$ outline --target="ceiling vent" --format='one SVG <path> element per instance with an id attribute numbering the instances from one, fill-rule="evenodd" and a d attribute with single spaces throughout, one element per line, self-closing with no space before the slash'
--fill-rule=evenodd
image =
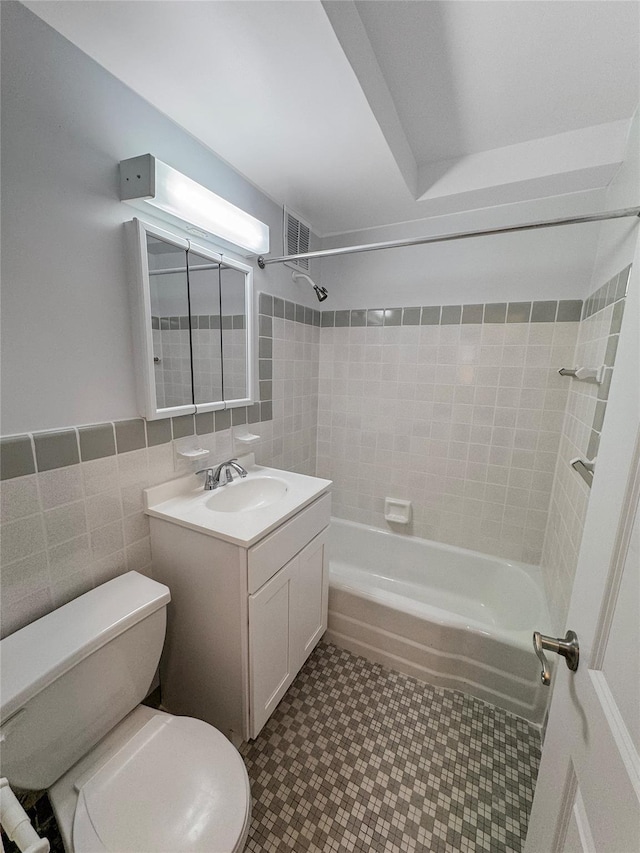
<path id="1" fill-rule="evenodd" d="M 304 222 L 293 213 L 285 207 L 283 210 L 284 217 L 283 230 L 283 255 L 292 255 L 309 252 L 310 248 L 310 237 L 311 229 L 309 224 Z M 310 261 L 308 258 L 285 262 L 285 265 L 297 270 L 302 270 L 308 272 L 310 268 Z"/>

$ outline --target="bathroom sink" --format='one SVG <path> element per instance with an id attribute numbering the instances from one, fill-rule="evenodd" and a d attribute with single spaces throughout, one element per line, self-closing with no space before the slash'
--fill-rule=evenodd
<path id="1" fill-rule="evenodd" d="M 242 480 L 235 474 L 233 482 L 210 491 L 204 490 L 202 479 L 192 474 L 144 489 L 145 511 L 149 516 L 171 522 L 244 547 L 251 546 L 329 490 L 331 481 L 295 472 L 256 465 L 254 453 L 239 457 L 238 463 L 249 472 Z"/>
<path id="2" fill-rule="evenodd" d="M 285 480 L 270 476 L 258 476 L 251 479 L 240 480 L 228 485 L 219 487 L 205 503 L 208 508 L 217 512 L 246 512 L 268 507 L 283 498 L 289 489 Z"/>

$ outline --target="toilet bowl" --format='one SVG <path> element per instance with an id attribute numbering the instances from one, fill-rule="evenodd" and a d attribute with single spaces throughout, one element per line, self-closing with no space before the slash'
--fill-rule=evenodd
<path id="1" fill-rule="evenodd" d="M 223 735 L 208 724 L 192 718 L 174 716 L 140 705 L 94 749 L 52 786 L 49 795 L 65 846 L 75 853 L 110 851 L 114 853 L 140 853 L 144 851 L 197 851 L 233 853 L 244 849 L 250 818 L 250 792 L 247 774 L 239 753 Z M 197 820 L 191 819 L 197 809 Z"/>
<path id="2" fill-rule="evenodd" d="M 250 822 L 250 790 L 247 772 L 238 751 L 219 731 L 201 720 L 173 715 L 138 704 L 145 696 L 154 677 L 164 637 L 168 588 L 133 572 L 102 585 L 1 641 L 2 666 L 0 704 L 0 723 L 3 746 L 0 769 L 12 785 L 27 790 L 47 789 L 67 853 L 193 853 L 239 853 L 244 849 Z"/>

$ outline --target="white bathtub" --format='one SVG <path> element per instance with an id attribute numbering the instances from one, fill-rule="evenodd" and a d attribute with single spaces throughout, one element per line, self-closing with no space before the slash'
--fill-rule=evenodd
<path id="1" fill-rule="evenodd" d="M 520 716 L 537 725 L 542 724 L 550 691 L 540 683 L 540 666 L 532 648 L 533 630 L 549 633 L 550 621 L 542 587 L 541 571 L 536 567 L 483 555 L 475 552 L 413 537 L 406 537 L 338 519 L 332 519 L 329 538 L 330 570 L 328 641 L 396 670 L 433 684 L 461 690 Z"/>

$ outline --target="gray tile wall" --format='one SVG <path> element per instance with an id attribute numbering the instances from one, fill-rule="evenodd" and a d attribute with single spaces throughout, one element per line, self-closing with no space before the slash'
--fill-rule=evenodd
<path id="1" fill-rule="evenodd" d="M 541 564 L 555 631 L 563 631 L 576 569 L 590 493 L 590 485 L 570 465 L 570 460 L 577 457 L 593 460 L 597 455 L 604 422 L 630 271 L 629 265 L 596 290 L 584 303 L 573 364 L 563 365 L 569 368 L 606 366 L 604 382 L 599 385 L 569 377 L 563 378 L 569 393 L 553 483 L 549 521 L 546 530 Z"/>
<path id="2" fill-rule="evenodd" d="M 321 312 L 266 293 L 259 293 L 259 383 L 260 405 L 269 407 L 273 417 L 273 439 L 270 458 L 275 467 L 316 474 L 316 464 L 319 352 Z"/>
<path id="3" fill-rule="evenodd" d="M 530 323 L 579 322 L 583 306 L 582 300 L 562 300 L 560 301 L 546 301 L 407 307 L 403 308 L 367 308 L 335 311 L 325 310 L 321 312 L 321 327 L 331 327 L 450 325 L 493 323 Z"/>
<path id="4" fill-rule="evenodd" d="M 492 306 L 479 305 L 420 307 L 421 318 L 428 314 L 430 323 L 398 325 L 397 312 L 387 324 L 387 309 L 375 309 L 383 323 L 345 324 L 337 311 L 333 327 L 322 328 L 318 416 L 318 473 L 333 480 L 332 503 L 334 515 L 383 529 L 393 527 L 384 518 L 385 496 L 410 500 L 414 506 L 412 523 L 395 531 L 528 563 L 539 563 L 568 388 L 556 371 L 573 357 L 581 304 L 563 307 L 562 316 L 572 316 L 573 321 L 557 321 L 559 305 L 540 303 L 532 321 L 534 303 Z"/>

